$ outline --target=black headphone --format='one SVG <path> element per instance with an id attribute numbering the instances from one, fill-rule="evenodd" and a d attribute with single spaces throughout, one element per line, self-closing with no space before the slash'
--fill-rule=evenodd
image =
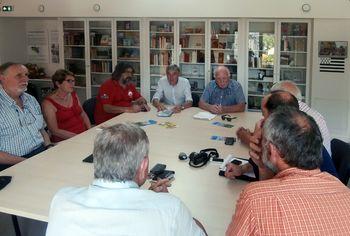
<path id="1" fill-rule="evenodd" d="M 191 167 L 198 168 L 203 166 L 206 165 L 211 158 L 218 158 L 219 156 L 219 154 L 217 150 L 213 148 L 208 148 L 210 149 L 204 149 L 199 152 L 200 153 L 192 152 L 189 156 L 189 164 Z"/>

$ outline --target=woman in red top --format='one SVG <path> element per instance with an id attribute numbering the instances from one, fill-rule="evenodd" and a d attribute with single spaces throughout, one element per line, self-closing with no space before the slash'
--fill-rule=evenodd
<path id="1" fill-rule="evenodd" d="M 89 119 L 82 108 L 77 95 L 73 89 L 75 82 L 74 74 L 66 70 L 61 69 L 56 71 L 52 77 L 53 84 L 56 89 L 53 93 L 47 96 L 42 103 L 43 114 L 47 124 L 48 128 L 52 135 L 51 140 L 54 142 L 58 142 L 74 136 L 90 128 L 91 126 Z"/>

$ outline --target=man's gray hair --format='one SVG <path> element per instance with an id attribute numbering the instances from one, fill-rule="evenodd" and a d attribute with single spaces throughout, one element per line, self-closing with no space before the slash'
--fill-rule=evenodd
<path id="1" fill-rule="evenodd" d="M 94 159 L 94 177 L 110 181 L 122 181 L 133 180 L 140 165 L 142 160 L 148 155 L 149 149 L 149 140 L 144 130 L 135 125 L 127 123 L 121 123 L 104 129 L 96 136 L 93 153 Z"/>
<path id="2" fill-rule="evenodd" d="M 279 90 L 288 92 L 295 96 L 300 102 L 302 99 L 302 94 L 299 88 L 294 82 L 289 80 L 284 80 L 286 81 L 281 81 L 277 83 L 272 86 L 271 91 L 275 91 Z"/>
<path id="3" fill-rule="evenodd" d="M 319 168 L 323 160 L 322 155 L 322 136 L 318 127 L 314 119 L 303 112 L 291 107 L 280 107 L 268 117 L 264 124 L 263 131 L 263 137 L 265 137 L 266 141 L 273 144 L 278 150 L 285 163 L 292 167 L 309 170 Z"/>
<path id="4" fill-rule="evenodd" d="M 167 73 L 172 72 L 176 72 L 180 73 L 180 69 L 176 64 L 172 64 L 168 66 L 167 65 L 166 72 Z"/>
<path id="5" fill-rule="evenodd" d="M 217 76 L 217 73 L 222 70 L 226 72 L 227 75 L 230 79 L 230 73 L 229 69 L 225 66 L 218 66 L 214 71 L 214 78 L 218 77 Z"/>

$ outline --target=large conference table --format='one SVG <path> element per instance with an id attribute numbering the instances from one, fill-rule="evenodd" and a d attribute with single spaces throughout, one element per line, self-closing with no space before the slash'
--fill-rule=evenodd
<path id="1" fill-rule="evenodd" d="M 180 161 L 177 156 L 181 151 L 189 154 L 194 151 L 199 151 L 206 148 L 216 148 L 223 159 L 230 154 L 239 157 L 248 159 L 248 148 L 238 142 L 231 146 L 225 145 L 223 141 L 211 140 L 212 135 L 225 136 L 236 136 L 235 131 L 241 126 L 253 129 L 256 121 L 260 119 L 261 113 L 247 112 L 231 114 L 238 117 L 230 122 L 224 120 L 224 123 L 233 124 L 234 128 L 226 128 L 213 125 L 212 122 L 217 121 L 223 122 L 219 116 L 210 121 L 193 119 L 193 115 L 202 110 L 198 108 L 190 108 L 166 118 L 158 117 L 154 108 L 149 112 L 123 114 L 70 139 L 62 142 L 50 149 L 10 168 L 0 173 L 0 175 L 12 175 L 12 182 L 0 191 L 0 212 L 6 213 L 42 221 L 48 221 L 50 203 L 55 193 L 61 188 L 67 186 L 87 186 L 93 181 L 93 164 L 81 162 L 86 157 L 92 153 L 94 137 L 100 130 L 100 125 L 105 127 L 122 122 L 141 122 L 151 120 L 155 120 L 159 123 L 142 127 L 146 132 L 150 141 L 150 168 L 157 163 L 167 164 L 167 168 L 176 172 L 175 179 L 168 191 L 180 198 L 187 206 L 195 218 L 202 222 L 209 235 L 223 235 L 234 213 L 236 202 L 242 189 L 248 183 L 240 180 L 231 180 L 218 176 L 219 164 L 211 162 L 200 168 L 193 168 L 188 165 L 188 161 Z M 175 123 L 178 127 L 170 129 L 157 124 L 167 121 Z M 145 184 L 144 189 L 149 184 Z"/>

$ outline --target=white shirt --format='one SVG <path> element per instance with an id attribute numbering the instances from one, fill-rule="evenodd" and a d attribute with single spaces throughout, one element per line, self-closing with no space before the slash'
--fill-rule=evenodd
<path id="1" fill-rule="evenodd" d="M 186 102 L 187 101 L 192 101 L 191 89 L 189 81 L 185 78 L 181 77 L 178 77 L 178 81 L 176 85 L 174 86 L 170 85 L 166 76 L 161 78 L 158 82 L 158 86 L 156 92 L 153 97 L 152 100 L 157 99 L 163 102 L 168 105 L 180 105 Z"/>
<path id="2" fill-rule="evenodd" d="M 176 235 L 180 236 L 189 235 L 204 235 L 204 233 L 195 222 L 186 206 L 176 197 L 168 193 L 156 193 L 150 190 L 146 190 L 140 189 L 136 183 L 131 181 L 123 182 L 108 182 L 98 179 L 93 182 L 89 187 L 67 187 L 60 190 L 55 196 L 51 204 L 48 227 L 46 233 L 49 236 L 56 235 L 58 236 L 81 235 L 85 236 L 108 235 L 114 236 L 118 235 L 167 236 Z"/>
<path id="3" fill-rule="evenodd" d="M 325 147 L 331 157 L 331 149 L 330 142 L 331 140 L 329 131 L 324 118 L 319 112 L 315 110 L 310 107 L 305 103 L 301 101 L 297 101 L 299 102 L 299 109 L 304 112 L 313 117 L 317 124 L 321 132 L 323 140 L 323 146 Z"/>

